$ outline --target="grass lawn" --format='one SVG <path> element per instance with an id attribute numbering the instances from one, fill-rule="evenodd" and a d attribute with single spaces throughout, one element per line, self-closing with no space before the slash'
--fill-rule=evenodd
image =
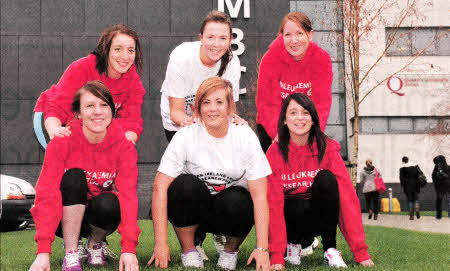
<path id="1" fill-rule="evenodd" d="M 427 233 L 373 226 L 365 226 L 367 243 L 369 247 L 369 252 L 372 256 L 377 266 L 369 270 L 384 270 L 433 271 L 450 270 L 450 235 L 444 234 Z M 35 230 L 26 230 L 19 232 L 1 233 L 1 269 L 6 271 L 27 270 L 34 259 L 36 247 L 34 239 Z M 150 269 L 146 265 L 153 249 L 153 229 L 151 220 L 140 220 L 139 224 L 143 233 L 140 237 L 140 244 L 137 249 L 138 260 L 141 264 L 141 270 L 156 270 L 153 265 Z M 303 258 L 301 267 L 288 266 L 287 270 L 332 270 L 324 265 L 320 245 L 313 255 Z M 245 264 L 252 250 L 255 246 L 255 236 L 253 231 L 242 246 L 239 255 L 238 270 L 255 270 L 255 265 L 246 268 Z M 169 233 L 172 261 L 169 266 L 169 270 L 186 270 L 181 266 L 180 257 L 180 247 L 172 229 Z M 357 265 L 342 235 L 338 233 L 338 249 L 342 251 L 342 255 L 350 270 L 368 270 Z M 204 248 L 210 259 L 205 265 L 205 270 L 220 270 L 214 267 L 218 257 L 211 238 L 209 234 L 205 241 Z M 56 238 L 53 247 L 51 260 L 52 270 L 60 270 L 62 262 L 63 254 L 61 239 Z M 111 251 L 120 254 L 119 235 L 115 233 L 108 237 Z M 118 259 L 105 268 L 92 268 L 85 266 L 84 270 L 118 270 Z"/>

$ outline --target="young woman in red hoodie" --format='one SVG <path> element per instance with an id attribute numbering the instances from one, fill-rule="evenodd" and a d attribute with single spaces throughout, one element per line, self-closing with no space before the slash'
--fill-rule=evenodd
<path id="1" fill-rule="evenodd" d="M 319 127 L 319 117 L 313 102 L 306 94 L 296 93 L 287 97 L 283 103 L 279 117 L 278 126 L 278 142 L 273 143 L 268 150 L 266 155 L 273 172 L 269 177 L 268 190 L 268 199 L 270 211 L 269 242 L 272 270 L 284 270 L 285 261 L 296 265 L 300 265 L 301 247 L 310 246 L 314 236 L 321 235 L 324 252 L 324 259 L 328 265 L 336 267 L 347 267 L 336 248 L 336 227 L 339 226 L 357 262 L 364 266 L 374 265 L 367 250 L 361 216 L 359 201 L 339 152 L 340 148 L 339 143 L 327 137 Z M 283 258 L 287 246 L 287 256 Z"/>
<path id="2" fill-rule="evenodd" d="M 71 134 L 65 137 L 55 137 L 48 145 L 41 174 L 37 183 L 35 205 L 31 210 L 36 226 L 37 256 L 29 271 L 50 270 L 50 261 L 51 245 L 56 235 L 63 238 L 65 247 L 65 254 L 62 271 L 82 271 L 80 253 L 78 246 L 79 237 L 88 237 L 86 244 L 89 265 L 106 265 L 105 237 L 115 231 L 117 227 L 121 237 L 122 253 L 120 257 L 120 267 L 131 268 L 125 270 L 137 270 L 138 262 L 135 254 L 140 230 L 137 224 L 138 209 L 137 184 L 137 153 L 133 144 L 126 139 L 120 124 L 114 118 L 115 106 L 111 93 L 100 81 L 92 81 L 83 86 L 74 96 L 71 108 L 78 119 L 71 123 Z"/>
<path id="3" fill-rule="evenodd" d="M 277 134 L 277 117 L 280 112 L 282 101 L 289 95 L 293 93 L 303 93 L 309 96 L 317 108 L 320 119 L 320 127 L 324 132 L 332 102 L 331 89 L 333 76 L 331 60 L 329 54 L 312 41 L 313 37 L 313 32 L 309 18 L 301 12 L 291 12 L 284 17 L 280 25 L 278 36 L 272 43 L 263 58 L 260 65 L 256 100 L 257 114 L 257 133 L 264 151 L 266 151 Z"/>
<path id="4" fill-rule="evenodd" d="M 145 91 L 138 73 L 142 73 L 143 59 L 139 38 L 136 32 L 126 25 L 118 24 L 105 29 L 92 53 L 72 63 L 66 70 L 57 84 L 41 94 L 35 108 L 35 112 L 44 112 L 45 127 L 50 138 L 69 136 L 71 130 L 67 125 L 74 117 L 71 107 L 72 100 L 76 92 L 89 81 L 99 80 L 108 87 L 113 97 L 116 108 L 116 118 L 124 129 L 126 138 L 135 144 L 143 130 L 142 126 L 141 109 Z"/>

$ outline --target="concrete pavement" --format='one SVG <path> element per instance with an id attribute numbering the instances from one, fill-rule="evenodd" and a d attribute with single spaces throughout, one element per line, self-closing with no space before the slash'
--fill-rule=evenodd
<path id="1" fill-rule="evenodd" d="M 450 234 L 450 218 L 446 216 L 439 220 L 438 220 L 433 216 L 423 216 L 419 219 L 409 220 L 409 215 L 402 215 L 380 214 L 378 216 L 378 220 L 368 219 L 368 214 L 364 212 L 362 216 L 363 224 L 365 225 L 382 226 L 386 227 L 406 229 L 410 230 L 428 232 L 443 233 Z"/>

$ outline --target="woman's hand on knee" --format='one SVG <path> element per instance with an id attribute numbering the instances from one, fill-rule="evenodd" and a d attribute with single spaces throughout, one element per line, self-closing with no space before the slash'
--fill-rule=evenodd
<path id="1" fill-rule="evenodd" d="M 280 270 L 284 270 L 285 268 L 286 267 L 282 264 L 273 264 L 270 266 L 270 270 L 276 270 L 274 271 Z"/>
<path id="2" fill-rule="evenodd" d="M 139 264 L 136 255 L 132 253 L 122 253 L 120 257 L 119 266 L 119 271 L 138 271 L 139 269 Z"/>
<path id="3" fill-rule="evenodd" d="M 150 266 L 153 262 L 155 263 L 155 267 L 163 268 L 167 268 L 168 266 L 168 262 L 171 261 L 170 254 L 170 249 L 168 245 L 169 244 L 163 244 L 161 245 L 155 244 L 153 254 L 150 260 L 149 259 L 148 266 Z"/>
<path id="4" fill-rule="evenodd" d="M 254 259 L 256 263 L 256 271 L 269 271 L 270 267 L 270 263 L 269 254 L 267 251 L 263 251 L 258 249 L 255 249 L 250 256 L 247 262 L 247 265 L 249 265 L 253 260 Z"/>
<path id="5" fill-rule="evenodd" d="M 48 130 L 47 130 L 50 139 L 53 139 L 55 136 L 60 137 L 70 136 L 71 132 L 69 128 L 70 127 L 66 127 L 60 126 L 58 127 L 54 127 Z"/>
<path id="6" fill-rule="evenodd" d="M 373 263 L 372 259 L 369 259 L 365 260 L 359 263 L 361 265 L 365 267 L 368 267 L 375 266 L 374 261 Z"/>
<path id="7" fill-rule="evenodd" d="M 48 253 L 38 253 L 34 261 L 29 270 L 30 271 L 50 271 L 50 254 Z"/>

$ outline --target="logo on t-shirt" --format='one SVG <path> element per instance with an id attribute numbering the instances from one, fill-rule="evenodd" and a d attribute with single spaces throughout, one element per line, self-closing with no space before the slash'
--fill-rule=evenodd
<path id="1" fill-rule="evenodd" d="M 300 82 L 294 85 L 280 81 L 280 86 L 281 90 L 280 93 L 283 100 L 288 96 L 293 93 L 302 93 L 311 96 L 312 84 L 311 82 Z"/>

